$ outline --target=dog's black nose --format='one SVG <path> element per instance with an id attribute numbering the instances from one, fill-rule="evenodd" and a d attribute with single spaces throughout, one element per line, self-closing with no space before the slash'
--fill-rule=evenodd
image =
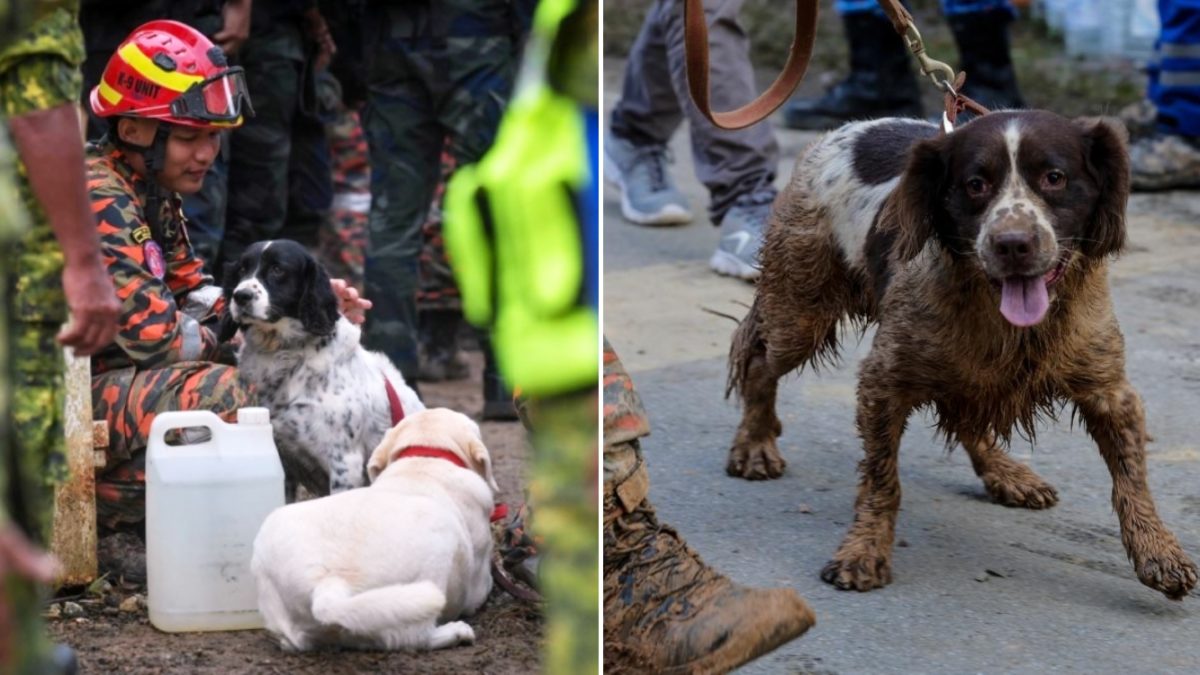
<path id="1" fill-rule="evenodd" d="M 1036 252 L 1036 240 L 1033 232 L 1014 232 L 1010 231 L 990 235 L 989 239 L 993 253 L 1003 262 L 1014 267 L 1022 267 L 1026 265 Z"/>
<path id="2" fill-rule="evenodd" d="M 249 303 L 253 299 L 254 295 L 249 289 L 239 289 L 234 292 L 233 295 L 234 300 L 237 304 L 242 305 Z"/>

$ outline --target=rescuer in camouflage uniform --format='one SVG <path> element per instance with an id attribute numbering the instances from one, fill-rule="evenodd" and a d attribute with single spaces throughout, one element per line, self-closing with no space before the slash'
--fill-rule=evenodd
<path id="1" fill-rule="evenodd" d="M 93 416 L 108 421 L 110 440 L 105 471 L 97 480 L 98 517 L 107 527 L 144 519 L 144 453 L 151 423 L 159 412 L 205 408 L 232 422 L 239 407 L 251 404 L 252 396 L 238 381 L 230 347 L 219 344 L 215 325 L 224 306 L 222 293 L 190 246 L 179 191 L 197 192 L 219 149 L 222 130 L 241 123 L 240 109 L 220 111 L 190 110 L 176 115 L 171 104 L 238 74 L 206 37 L 186 25 L 169 21 L 154 21 L 137 28 L 115 52 L 90 97 L 93 114 L 115 119 L 104 137 L 87 147 L 87 187 L 106 265 L 122 301 L 120 328 L 115 340 L 92 359 Z M 191 75 L 184 75 L 175 62 L 192 63 Z M 245 85 L 236 90 L 240 107 Z"/>
<path id="2" fill-rule="evenodd" d="M 485 0 L 452 0 L 435 3 L 394 3 L 383 0 L 367 0 L 362 25 L 368 95 L 363 121 L 371 153 L 372 195 L 366 267 L 366 294 L 378 301 L 362 335 L 365 347 L 385 353 L 411 383 L 419 380 L 417 303 L 423 226 L 441 176 L 441 154 L 445 146 L 458 165 L 477 162 L 492 143 L 515 76 L 519 42 L 531 0 L 508 3 Z"/>
<path id="3" fill-rule="evenodd" d="M 221 51 L 199 32 L 175 21 L 154 21 L 137 28 L 112 57 L 102 79 L 89 98 L 94 113 L 117 119 L 109 134 L 87 149 L 89 197 L 97 220 L 104 258 L 122 301 L 120 328 L 115 341 L 92 360 L 94 414 L 110 424 L 107 470 L 97 481 L 98 516 L 106 526 L 139 521 L 144 517 L 144 452 L 153 418 L 163 411 L 207 409 L 232 422 L 239 407 L 253 404 L 253 395 L 237 378 L 230 345 L 219 343 L 216 322 L 225 305 L 222 293 L 191 248 L 179 193 L 197 191 L 217 154 L 223 130 L 239 125 L 248 96 L 238 68 L 229 68 Z M 352 313 L 360 307 L 356 291 L 347 291 L 338 279 L 333 289 Z M 222 86 L 218 96 L 210 96 L 205 87 Z M 208 109 L 215 102 L 225 102 L 219 110 Z M 192 66 L 185 74 L 176 61 Z"/>
<path id="4" fill-rule="evenodd" d="M 36 2 L 0 0 L 0 103 L 8 130 L 0 130 L 0 277 L 5 285 L 0 305 L 0 672 L 17 674 L 75 672 L 74 655 L 66 648 L 51 650 L 39 618 L 41 599 L 35 582 L 49 583 L 55 573 L 53 564 L 28 543 L 46 540 L 51 525 L 52 507 L 48 488 L 66 473 L 63 459 L 61 345 L 73 347 L 78 355 L 88 355 L 112 338 L 118 304 L 100 261 L 94 226 L 87 210 L 80 139 L 76 110 L 83 45 L 76 18 L 76 2 Z M 7 132 L 11 132 L 23 163 L 18 180 Z M 72 325 L 60 331 L 69 307 Z"/>
<path id="5" fill-rule="evenodd" d="M 239 50 L 239 62 L 246 68 L 246 81 L 254 97 L 254 117 L 231 133 L 224 236 L 214 270 L 223 270 L 225 264 L 238 260 L 248 246 L 263 239 L 288 238 L 317 250 L 320 230 L 325 226 L 333 194 L 329 154 L 317 89 L 318 74 L 323 71 L 336 48 L 315 0 L 254 0 L 251 5 L 250 37 Z"/>

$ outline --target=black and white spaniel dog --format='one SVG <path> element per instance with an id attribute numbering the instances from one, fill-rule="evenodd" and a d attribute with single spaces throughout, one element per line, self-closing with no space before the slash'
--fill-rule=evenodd
<path id="1" fill-rule="evenodd" d="M 339 314 L 339 303 L 324 269 L 300 244 L 287 240 L 258 242 L 246 250 L 239 261 L 225 272 L 226 315 L 222 338 L 229 339 L 240 326 L 244 338 L 238 357 L 240 379 L 255 389 L 260 404 L 270 409 L 275 438 L 285 468 L 289 502 L 298 483 L 319 497 L 367 484 L 366 461 L 387 432 L 404 416 L 425 408 L 396 367 L 383 355 L 360 347 L 361 329 Z"/>

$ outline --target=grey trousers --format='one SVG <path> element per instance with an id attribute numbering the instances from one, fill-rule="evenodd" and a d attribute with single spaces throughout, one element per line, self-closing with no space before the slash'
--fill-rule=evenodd
<path id="1" fill-rule="evenodd" d="M 689 121 L 692 152 L 698 178 L 710 190 L 710 218 L 717 225 L 739 196 L 772 185 L 778 161 L 778 145 L 767 121 L 739 131 L 720 130 L 705 119 L 691 101 L 687 86 L 684 50 L 683 3 L 678 0 L 657 0 L 650 8 L 629 56 L 620 99 L 612 112 L 611 128 L 614 135 L 637 144 L 666 144 L 685 117 Z M 758 94 L 749 57 L 749 38 L 737 19 L 744 0 L 704 0 L 709 33 L 712 107 L 718 111 L 730 110 L 747 103 Z"/>

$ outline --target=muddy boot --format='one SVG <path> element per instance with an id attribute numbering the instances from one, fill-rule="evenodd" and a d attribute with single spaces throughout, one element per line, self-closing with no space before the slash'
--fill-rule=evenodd
<path id="1" fill-rule="evenodd" d="M 458 342 L 458 331 L 461 316 L 459 312 L 451 310 L 431 310 L 422 312 L 419 323 L 421 331 L 419 380 L 433 382 L 464 379 L 469 375 L 468 366 Z"/>
<path id="2" fill-rule="evenodd" d="M 960 69 L 968 73 L 964 93 L 990 110 L 1025 107 L 1025 102 L 1018 88 L 1011 56 L 1009 38 L 1009 24 L 1012 20 L 1011 14 L 1005 8 L 952 16 L 947 19 L 958 47 L 961 59 Z"/>
<path id="3" fill-rule="evenodd" d="M 784 109 L 784 126 L 795 129 L 826 130 L 850 121 L 894 116 L 923 118 L 918 86 L 912 67 L 913 58 L 889 21 L 871 12 L 842 15 L 843 23 L 850 50 L 850 72 L 846 79 L 836 85 L 824 96 L 818 99 L 792 99 Z"/>
<path id="4" fill-rule="evenodd" d="M 608 482 L 611 453 L 638 453 L 636 441 L 605 452 L 606 476 L 604 511 L 604 659 L 606 672 L 723 673 L 769 652 L 803 634 L 816 622 L 810 607 L 791 588 L 758 589 L 739 586 L 706 565 L 673 528 L 659 523 L 646 495 L 649 485 L 639 456 L 632 475 L 616 484 Z"/>

